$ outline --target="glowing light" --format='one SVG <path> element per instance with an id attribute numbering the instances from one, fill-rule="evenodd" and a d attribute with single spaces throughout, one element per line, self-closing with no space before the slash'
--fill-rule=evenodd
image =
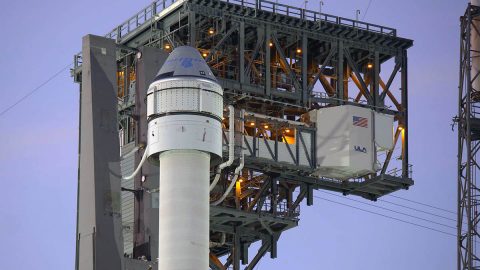
<path id="1" fill-rule="evenodd" d="M 271 42 L 269 42 L 269 47 L 273 47 L 273 43 Z"/>
<path id="2" fill-rule="evenodd" d="M 401 126 L 400 126 L 397 128 L 401 131 L 403 131 L 405 129 Z"/>
<path id="3" fill-rule="evenodd" d="M 264 128 L 267 129 L 270 127 L 267 125 L 265 125 Z"/>
<path id="4" fill-rule="evenodd" d="M 286 133 L 290 133 L 290 129 L 286 129 L 285 131 Z"/>
<path id="5" fill-rule="evenodd" d="M 236 197 L 240 197 L 241 195 L 241 182 L 244 180 L 240 179 L 235 183 L 235 189 Z"/>
<path id="6" fill-rule="evenodd" d="M 252 122 L 251 121 L 250 126 L 255 126 L 255 124 L 256 123 Z"/>
<path id="7" fill-rule="evenodd" d="M 369 69 L 373 68 L 373 64 L 369 63 L 367 65 L 368 70 Z"/>
<path id="8" fill-rule="evenodd" d="M 302 53 L 302 51 L 299 47 L 296 51 L 298 54 Z"/>
<path id="9" fill-rule="evenodd" d="M 203 57 L 207 57 L 208 54 L 207 53 L 203 53 L 202 55 Z"/>
<path id="10" fill-rule="evenodd" d="M 213 35 L 215 32 L 213 28 L 210 28 L 208 32 L 210 35 Z"/>
<path id="11" fill-rule="evenodd" d="M 167 50 L 171 48 L 170 44 L 166 44 L 165 46 L 165 50 L 166 48 Z"/>

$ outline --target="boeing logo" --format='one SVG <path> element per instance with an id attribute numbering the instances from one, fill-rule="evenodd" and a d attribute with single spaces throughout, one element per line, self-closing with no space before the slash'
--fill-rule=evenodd
<path id="1" fill-rule="evenodd" d="M 181 62 L 182 67 L 186 68 L 190 68 L 194 65 L 192 65 L 192 60 L 194 59 L 190 58 L 183 58 L 183 60 Z"/>
<path id="2" fill-rule="evenodd" d="M 354 149 L 354 150 L 358 152 L 367 153 L 367 149 L 366 148 L 361 146 L 356 146 L 355 144 Z"/>

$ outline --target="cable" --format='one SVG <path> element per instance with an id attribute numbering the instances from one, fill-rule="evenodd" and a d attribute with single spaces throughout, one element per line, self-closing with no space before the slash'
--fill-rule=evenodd
<path id="1" fill-rule="evenodd" d="M 378 208 L 384 210 L 399 214 L 413 218 L 419 219 L 420 220 L 449 228 L 456 229 L 456 227 L 448 225 L 438 222 L 428 219 L 412 215 L 402 212 L 394 210 L 384 207 L 357 200 L 350 198 L 341 196 L 341 195 L 329 193 L 324 191 L 321 191 L 321 192 L 338 197 L 352 201 L 364 204 L 369 206 Z"/>
<path id="2" fill-rule="evenodd" d="M 453 211 L 446 209 L 435 206 L 420 202 L 408 199 L 391 194 L 387 195 L 398 199 L 399 199 L 407 201 L 421 205 L 436 209 L 441 210 L 446 212 L 451 213 L 456 215 L 457 213 Z"/>
<path id="3" fill-rule="evenodd" d="M 333 203 L 345 206 L 369 213 L 387 218 L 401 222 L 419 227 L 430 230 L 447 235 L 455 237 L 457 237 L 457 235 L 440 230 L 426 226 L 412 222 L 407 221 L 397 218 L 386 215 L 368 210 L 357 207 L 339 202 L 334 201 L 324 198 L 316 196 L 315 195 L 316 198 L 327 201 Z"/>
<path id="4" fill-rule="evenodd" d="M 364 20 L 367 14 L 369 9 L 372 2 L 372 0 L 369 0 L 367 7 L 362 18 L 362 22 Z"/>
<path id="5" fill-rule="evenodd" d="M 17 105 L 28 98 L 30 96 L 40 89 L 45 85 L 62 73 L 64 71 L 70 67 L 73 63 L 71 63 L 64 67 L 45 81 L 38 86 L 32 90 L 8 107 L 0 112 L 0 117 L 9 111 Z"/>
<path id="6" fill-rule="evenodd" d="M 451 218 L 447 217 L 433 213 L 426 211 L 422 210 L 407 206 L 403 205 L 388 201 L 381 199 L 379 199 L 379 201 L 387 203 L 393 205 L 401 207 L 423 213 L 434 216 L 445 219 L 450 220 L 455 222 L 458 220 Z"/>
<path id="7" fill-rule="evenodd" d="M 378 201 L 386 203 L 400 207 L 412 210 L 418 212 L 441 218 L 452 221 L 456 222 L 457 220 L 452 218 L 441 215 L 427 211 L 404 205 L 397 203 L 389 201 L 382 199 L 378 199 Z M 336 194 L 324 191 L 321 191 L 321 192 L 333 195 L 337 195 Z M 374 205 L 370 204 L 368 205 L 372 205 L 372 206 Z M 340 197 L 342 197 L 341 195 Z M 343 198 L 345 198 L 344 196 Z"/>

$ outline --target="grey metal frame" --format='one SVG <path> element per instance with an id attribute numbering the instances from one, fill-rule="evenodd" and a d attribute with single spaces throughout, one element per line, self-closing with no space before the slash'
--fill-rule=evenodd
<path id="1" fill-rule="evenodd" d="M 479 251 L 475 248 L 480 239 L 480 235 L 478 229 L 478 223 L 480 216 L 478 209 L 478 198 L 480 192 L 476 177 L 480 171 L 480 167 L 477 161 L 478 150 L 480 149 L 480 117 L 479 113 L 480 101 L 478 93 L 479 89 L 474 89 L 472 83 L 479 74 L 472 75 L 472 61 L 473 57 L 478 57 L 478 52 L 472 50 L 470 42 L 471 35 L 473 31 L 480 32 L 471 22 L 480 19 L 480 7 L 469 5 L 461 18 L 460 47 L 460 64 L 459 87 L 458 114 L 454 120 L 458 123 L 458 204 L 457 231 L 457 269 L 462 270 L 479 269 L 480 265 Z"/>

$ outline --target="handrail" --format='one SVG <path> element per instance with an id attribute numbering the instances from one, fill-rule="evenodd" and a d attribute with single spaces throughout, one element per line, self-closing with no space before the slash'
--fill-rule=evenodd
<path id="1" fill-rule="evenodd" d="M 220 0 L 225 2 L 235 4 L 244 7 L 248 7 L 266 11 L 276 14 L 283 15 L 316 22 L 321 22 L 321 21 L 355 28 L 359 29 L 396 37 L 396 29 L 379 25 L 356 20 L 341 17 L 319 12 L 274 2 L 266 0 Z"/>

